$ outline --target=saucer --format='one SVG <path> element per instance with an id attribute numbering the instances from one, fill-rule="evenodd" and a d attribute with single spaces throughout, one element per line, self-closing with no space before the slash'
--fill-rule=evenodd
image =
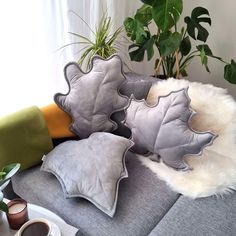
<path id="1" fill-rule="evenodd" d="M 52 227 L 52 231 L 50 235 L 51 236 L 61 236 L 61 232 L 59 227 L 57 227 L 59 226 L 54 223 L 50 221 Z M 19 236 L 19 232 L 18 234 L 19 231 L 17 231 L 17 233 L 13 236 Z"/>
<path id="2" fill-rule="evenodd" d="M 56 223 L 51 222 L 52 226 L 52 229 L 51 236 L 61 236 L 61 232 L 59 227 L 57 226 L 59 225 L 54 224 Z"/>

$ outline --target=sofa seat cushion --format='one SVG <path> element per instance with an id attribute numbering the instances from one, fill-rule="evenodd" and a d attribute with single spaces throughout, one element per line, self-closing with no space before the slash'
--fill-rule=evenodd
<path id="1" fill-rule="evenodd" d="M 17 194 L 29 202 L 40 205 L 49 209 L 58 214 L 68 222 L 76 227 L 80 228 L 80 232 L 84 235 L 114 235 L 121 236 L 119 235 L 141 236 L 148 235 L 157 224 L 168 211 L 179 197 L 179 195 L 173 192 L 147 168 L 142 165 L 135 154 L 127 152 L 126 162 L 129 178 L 123 179 L 120 183 L 119 196 L 117 204 L 116 214 L 111 218 L 103 213 L 89 202 L 81 198 L 65 199 L 59 181 L 51 174 L 40 171 L 38 167 L 32 168 L 17 175 L 13 179 L 13 189 Z"/>
<path id="2" fill-rule="evenodd" d="M 191 235 L 192 236 L 208 235 L 221 236 L 223 235 L 228 236 L 235 235 L 236 229 L 236 193 L 234 193 L 229 195 L 225 195 L 224 198 L 217 197 L 213 196 L 211 197 L 194 200 L 184 197 L 180 197 L 174 205 L 149 235 L 149 236 L 166 235 L 171 236 L 176 235 L 187 236 Z"/>

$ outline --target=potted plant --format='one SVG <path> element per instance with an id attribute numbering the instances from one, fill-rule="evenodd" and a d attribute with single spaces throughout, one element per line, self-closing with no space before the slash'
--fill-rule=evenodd
<path id="1" fill-rule="evenodd" d="M 180 29 L 177 24 L 181 16 L 183 9 L 183 4 L 182 0 L 174 0 L 170 1 L 166 0 L 141 0 L 144 4 L 136 12 L 133 18 L 129 17 L 124 20 L 124 25 L 127 35 L 133 43 L 129 47 L 130 60 L 139 62 L 144 60 L 145 52 L 147 55 L 147 59 L 150 60 L 154 57 L 154 49 L 156 48 L 159 55 L 155 63 L 155 73 L 159 74 L 161 69 L 165 77 L 174 77 L 177 79 L 181 76 L 187 76 L 187 68 L 190 63 L 195 57 L 199 57 L 203 66 L 209 73 L 208 61 L 209 57 L 217 59 L 226 64 L 224 68 L 224 78 L 230 82 L 236 84 L 236 64 L 234 60 L 229 63 L 225 62 L 221 57 L 214 56 L 210 48 L 206 43 L 209 33 L 203 24 L 211 25 L 211 19 L 208 10 L 202 7 L 197 7 L 192 10 L 191 16 L 187 16 L 184 18 L 185 26 Z M 153 23 L 156 28 L 154 34 L 150 29 L 150 24 Z M 194 49 L 192 46 L 191 40 L 195 40 L 198 44 Z"/>
<path id="2" fill-rule="evenodd" d="M 20 168 L 20 164 L 18 163 L 12 163 L 14 164 L 10 164 L 2 168 L 2 170 L 0 172 L 0 215 L 2 211 L 3 212 L 8 212 L 8 208 L 6 204 L 3 202 L 3 198 L 4 196 L 2 191 L 4 190 L 4 189 L 9 183 L 12 176 L 15 175 Z"/>
<path id="3" fill-rule="evenodd" d="M 80 44 L 85 46 L 80 50 L 83 51 L 83 52 L 81 56 L 78 61 L 78 63 L 82 68 L 82 65 L 84 65 L 87 71 L 89 69 L 91 62 L 91 60 L 94 55 L 98 55 L 106 59 L 117 52 L 116 42 L 117 38 L 123 29 L 120 27 L 112 33 L 110 32 L 111 30 L 111 26 L 112 22 L 110 17 L 105 12 L 102 16 L 101 20 L 100 21 L 94 32 L 92 29 L 78 14 L 73 11 L 70 11 L 74 14 L 80 18 L 85 24 L 93 34 L 94 36 L 94 41 L 89 38 L 77 33 L 73 32 L 68 33 L 78 38 L 78 41 L 70 43 L 66 45 L 59 49 L 61 49 L 75 44 Z"/>

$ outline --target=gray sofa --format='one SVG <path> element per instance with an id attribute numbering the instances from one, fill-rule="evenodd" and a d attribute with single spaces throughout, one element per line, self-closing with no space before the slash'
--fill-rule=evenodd
<path id="1" fill-rule="evenodd" d="M 171 235 L 186 236 L 192 235 L 227 236 L 236 235 L 236 194 L 225 195 L 224 198 L 210 197 L 201 199 L 193 200 L 174 192 L 161 180 L 148 169 L 141 164 L 134 153 L 128 152 L 126 159 L 127 167 L 129 178 L 123 179 L 120 183 L 119 194 L 116 213 L 112 219 L 106 215 L 89 202 L 81 198 L 65 199 L 59 181 L 51 174 L 40 171 L 39 166 L 33 167 L 16 175 L 11 182 L 15 193 L 29 202 L 40 205 L 49 209 L 61 216 L 64 220 L 80 229 L 78 235 L 115 236 L 173 236 Z M 127 74 L 128 83 L 122 88 L 121 92 L 129 96 L 133 93 L 137 99 L 145 98 L 152 83 L 158 81 L 152 77 L 135 76 L 132 74 Z M 114 133 L 126 136 L 130 135 L 128 130 L 120 124 L 118 130 Z M 118 121 L 122 120 L 124 114 L 121 112 L 111 117 Z"/>

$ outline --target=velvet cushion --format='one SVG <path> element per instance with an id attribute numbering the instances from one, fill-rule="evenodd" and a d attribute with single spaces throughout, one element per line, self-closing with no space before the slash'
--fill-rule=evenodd
<path id="1" fill-rule="evenodd" d="M 184 156 L 188 154 L 200 154 L 203 148 L 207 145 L 211 144 L 215 137 L 216 136 L 209 132 L 196 132 L 189 127 L 189 122 L 194 113 L 190 107 L 190 101 L 186 89 L 180 89 L 182 90 L 172 92 L 168 95 L 160 98 L 156 105 L 150 106 L 143 100 L 138 100 L 132 99 L 128 108 L 125 123 L 131 130 L 133 139 L 135 143 L 134 151 L 141 153 L 149 152 L 157 154 L 152 160 L 159 161 L 160 156 L 164 163 L 171 167 L 176 169 L 187 170 L 192 169 L 184 162 Z"/>
<path id="2" fill-rule="evenodd" d="M 82 72 L 78 64 L 73 62 L 66 65 L 65 68 L 65 77 L 69 87 L 69 90 L 67 94 L 61 94 L 59 93 L 55 95 L 54 99 L 58 106 L 68 113 L 72 118 L 73 121 L 70 129 L 81 138 L 86 138 L 94 132 L 103 131 L 110 132 L 117 128 L 117 124 L 110 119 L 111 114 L 117 111 L 124 109 L 128 103 L 128 98 L 119 93 L 119 89 L 121 85 L 125 80 L 125 76 L 123 74 L 122 63 L 120 58 L 118 55 L 114 55 L 106 60 L 96 55 L 92 60 L 91 70 L 87 73 Z"/>
<path id="3" fill-rule="evenodd" d="M 129 148 L 133 145 L 132 141 L 125 138 L 108 133 L 102 132 L 98 132 L 92 134 L 89 138 L 78 141 L 68 141 L 63 143 L 58 146 L 46 156 L 44 157 L 44 161 L 41 170 L 53 173 L 59 180 L 62 186 L 64 194 L 67 198 L 78 197 L 84 198 L 90 201 L 100 209 L 111 217 L 114 215 L 116 208 L 118 193 L 119 183 L 123 178 L 127 178 L 128 175 L 125 164 L 125 155 Z"/>

